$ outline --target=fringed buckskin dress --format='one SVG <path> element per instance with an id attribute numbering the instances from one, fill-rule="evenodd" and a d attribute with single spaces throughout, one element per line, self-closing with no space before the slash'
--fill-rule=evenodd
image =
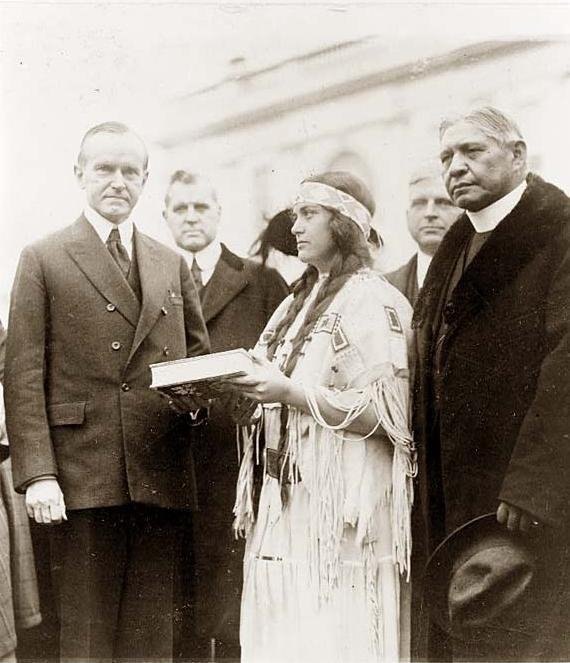
<path id="1" fill-rule="evenodd" d="M 318 320 L 305 343 L 291 378 L 303 386 L 312 414 L 289 407 L 284 419 L 281 404 L 264 404 L 262 419 L 254 426 L 242 429 L 243 454 L 235 503 L 236 528 L 247 534 L 240 634 L 243 663 L 354 662 L 397 661 L 407 657 L 409 634 L 409 613 L 401 608 L 403 593 L 407 591 L 411 547 L 410 514 L 413 497 L 412 479 L 416 471 L 415 454 L 409 426 L 408 390 L 409 386 L 407 342 L 409 335 L 411 308 L 403 296 L 377 273 L 364 268 L 350 278 Z M 283 368 L 295 336 L 326 275 L 320 277 L 272 359 Z M 254 351 L 264 356 L 273 331 L 293 300 L 290 295 L 275 312 Z M 377 426 L 366 435 L 348 432 L 347 427 L 372 403 Z M 343 423 L 330 426 L 320 412 L 317 395 L 346 414 Z M 257 516 L 253 512 L 253 465 L 262 461 L 264 474 Z M 259 458 L 258 440 L 263 425 L 266 448 L 263 459 Z"/>

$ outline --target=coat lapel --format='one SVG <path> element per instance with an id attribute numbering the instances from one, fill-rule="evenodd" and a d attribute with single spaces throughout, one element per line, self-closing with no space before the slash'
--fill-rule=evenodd
<path id="1" fill-rule="evenodd" d="M 222 245 L 222 254 L 217 264 L 210 280 L 205 287 L 202 305 L 204 319 L 206 324 L 214 317 L 249 284 L 244 272 L 244 265 L 243 261 L 229 251 L 226 247 Z"/>
<path id="2" fill-rule="evenodd" d="M 152 328 L 160 314 L 168 284 L 166 271 L 161 263 L 160 256 L 152 242 L 135 228 L 134 237 L 134 244 L 137 258 L 142 294 L 142 305 L 129 358 L 129 362 L 133 356 L 143 340 Z"/>
<path id="3" fill-rule="evenodd" d="M 128 284 L 119 268 L 93 228 L 86 218 L 82 215 L 72 227 L 72 239 L 66 243 L 65 247 L 70 256 L 93 285 L 109 302 L 115 305 L 117 309 L 132 325 L 136 327 L 139 317 L 140 305 L 136 296 Z"/>
<path id="4" fill-rule="evenodd" d="M 553 234 L 562 217 L 561 211 L 567 200 L 565 195 L 553 186 L 546 183 L 538 177 L 530 175 L 528 185 L 520 201 L 510 214 L 505 217 L 493 232 L 468 267 L 453 292 L 450 301 L 450 312 L 448 323 L 456 325 L 493 301 L 520 273 L 524 267 L 542 248 L 545 243 Z"/>
<path id="5" fill-rule="evenodd" d="M 470 264 L 454 289 L 446 310 L 446 320 L 453 330 L 493 301 L 513 280 L 552 235 L 563 218 L 562 212 L 567 204 L 566 195 L 554 186 L 546 183 L 540 177 L 530 174 L 528 178 L 528 185 L 520 201 L 510 214 L 502 220 Z M 465 213 L 452 227 L 444 239 L 429 269 L 414 312 L 413 326 L 420 331 L 420 354 L 426 354 L 431 342 L 431 331 L 442 290 L 448 282 L 458 254 L 475 230 Z"/>

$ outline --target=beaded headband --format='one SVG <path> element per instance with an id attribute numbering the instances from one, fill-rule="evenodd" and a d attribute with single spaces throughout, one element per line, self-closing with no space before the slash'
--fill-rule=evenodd
<path id="1" fill-rule="evenodd" d="M 369 210 L 352 196 L 340 190 L 325 184 L 317 182 L 303 182 L 300 186 L 300 191 L 295 201 L 295 205 L 304 203 L 311 204 L 316 204 L 336 210 L 353 221 L 359 227 L 367 240 L 369 238 L 372 219 Z"/>

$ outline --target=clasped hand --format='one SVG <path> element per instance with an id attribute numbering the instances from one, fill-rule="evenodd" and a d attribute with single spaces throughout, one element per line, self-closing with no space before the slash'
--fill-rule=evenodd
<path id="1" fill-rule="evenodd" d="M 63 520 L 67 520 L 66 509 L 63 494 L 58 482 L 55 478 L 49 478 L 39 479 L 30 484 L 26 490 L 25 503 L 28 516 L 38 523 L 59 523 Z"/>
<path id="2" fill-rule="evenodd" d="M 497 510 L 496 516 L 499 523 L 505 526 L 511 531 L 515 531 L 519 530 L 527 533 L 535 530 L 540 524 L 532 515 L 517 507 L 502 501 Z"/>
<path id="3" fill-rule="evenodd" d="M 224 380 L 224 383 L 230 390 L 235 391 L 257 403 L 286 403 L 290 389 L 291 380 L 280 371 L 275 365 L 271 363 L 265 358 L 251 355 L 254 361 L 254 370 L 250 373 L 244 376 L 228 378 Z"/>
<path id="4" fill-rule="evenodd" d="M 161 394 L 168 400 L 168 404 L 171 409 L 178 414 L 183 415 L 198 411 L 203 408 L 208 408 L 211 404 L 211 399 L 207 399 L 202 397 L 197 394 L 187 395 L 179 399 L 177 399 Z"/>

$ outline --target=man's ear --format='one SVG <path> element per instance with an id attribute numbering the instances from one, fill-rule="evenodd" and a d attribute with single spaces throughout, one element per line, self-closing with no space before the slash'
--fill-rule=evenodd
<path id="1" fill-rule="evenodd" d="M 142 186 L 143 188 L 146 183 L 149 175 L 149 171 L 147 170 L 146 170 L 143 175 L 142 184 Z"/>
<path id="2" fill-rule="evenodd" d="M 83 171 L 81 167 L 78 164 L 74 165 L 74 173 L 77 180 L 80 188 L 84 189 L 83 175 Z"/>
<path id="3" fill-rule="evenodd" d="M 513 143 L 512 149 L 513 155 L 513 165 L 520 169 L 526 169 L 527 153 L 527 148 L 525 142 L 522 140 L 518 140 Z"/>

